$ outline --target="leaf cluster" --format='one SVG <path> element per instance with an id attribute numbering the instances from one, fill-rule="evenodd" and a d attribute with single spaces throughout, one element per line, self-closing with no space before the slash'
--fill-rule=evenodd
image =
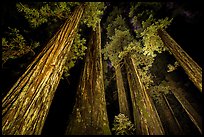
<path id="1" fill-rule="evenodd" d="M 42 3 L 33 4 L 33 5 L 29 3 L 21 4 L 23 3 L 17 3 L 16 6 L 18 11 L 23 14 L 26 19 L 27 19 L 29 23 L 32 28 L 36 28 L 40 26 L 41 24 L 49 22 L 56 22 L 60 20 L 68 18 L 71 12 L 71 8 L 76 6 L 80 4 L 77 2 L 40 2 Z"/>
<path id="2" fill-rule="evenodd" d="M 121 113 L 117 116 L 115 116 L 113 126 L 112 131 L 114 131 L 115 135 L 134 135 L 135 128 L 134 127 L 134 126 L 127 116 L 125 116 L 125 115 Z"/>
<path id="3" fill-rule="evenodd" d="M 31 52 L 34 54 L 36 53 L 32 50 L 34 49 L 40 45 L 39 42 L 35 42 L 27 43 L 25 39 L 21 33 L 20 35 L 20 31 L 16 28 L 10 28 L 9 26 L 9 32 L 8 30 L 7 36 L 2 38 L 2 56 L 3 64 L 9 59 L 15 59 L 20 57 L 30 52 Z"/>
<path id="4" fill-rule="evenodd" d="M 87 25 L 88 27 L 92 27 L 94 31 L 96 29 L 96 25 L 99 21 L 100 23 L 101 17 L 106 7 L 105 8 L 104 2 L 85 2 L 85 9 L 82 19 L 81 19 L 83 23 Z"/>
<path id="5" fill-rule="evenodd" d="M 109 58 L 113 66 L 115 67 L 119 64 L 122 59 L 120 55 L 120 52 L 123 51 L 123 48 L 129 45 L 129 44 L 133 39 L 130 34 L 129 30 L 124 30 L 126 31 L 115 29 L 115 36 L 114 34 L 111 38 L 110 36 L 110 42 L 107 43 L 105 48 L 102 51 L 102 52 L 104 55 L 104 59 L 107 60 Z"/>
<path id="6" fill-rule="evenodd" d="M 69 53 L 68 57 L 70 57 L 66 63 L 65 68 L 64 66 L 64 71 L 63 75 L 64 77 L 68 77 L 70 75 L 69 72 L 70 69 L 75 66 L 76 61 L 80 59 L 82 60 L 85 54 L 85 52 L 87 48 L 85 45 L 86 43 L 86 39 L 81 37 L 81 36 L 80 32 L 76 32 L 74 41 Z"/>
<path id="7" fill-rule="evenodd" d="M 172 66 L 172 64 L 168 64 L 167 67 L 168 68 L 167 72 L 171 72 L 175 70 L 180 66 L 178 62 L 176 60 Z"/>

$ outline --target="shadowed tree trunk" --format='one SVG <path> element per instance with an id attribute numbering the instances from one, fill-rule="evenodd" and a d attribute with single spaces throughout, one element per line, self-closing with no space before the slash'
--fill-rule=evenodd
<path id="1" fill-rule="evenodd" d="M 175 97 L 181 105 L 189 117 L 190 119 L 196 127 L 201 134 L 202 134 L 202 118 L 197 112 L 194 108 L 186 98 L 184 93 L 181 93 L 185 91 L 180 90 L 175 90 L 177 89 L 171 91 Z M 175 84 L 175 80 L 174 82 L 172 78 L 167 75 L 168 80 L 170 84 L 170 86 L 178 88 L 179 86 L 176 82 Z"/>
<path id="2" fill-rule="evenodd" d="M 165 134 L 170 135 L 183 135 L 183 131 L 173 111 L 168 101 L 163 93 L 157 93 L 157 91 L 154 91 L 154 93 L 150 92 L 150 95 L 153 96 L 152 94 L 156 94 L 157 98 L 157 101 L 155 101 L 155 105 L 157 109 L 157 111 L 161 120 L 163 127 L 165 131 Z"/>
<path id="3" fill-rule="evenodd" d="M 116 66 L 118 67 L 115 67 L 116 79 L 117 84 L 118 96 L 119 107 L 120 113 L 122 113 L 129 117 L 130 119 L 130 115 L 128 103 L 126 93 L 124 86 L 124 83 L 121 70 L 120 66 Z"/>
<path id="4" fill-rule="evenodd" d="M 95 33 L 94 30 L 91 35 L 91 38 L 88 44 L 88 50 L 86 56 L 85 64 L 84 69 L 82 74 L 77 92 L 76 102 L 74 107 L 73 110 L 71 119 L 68 125 L 67 130 L 65 134 L 70 135 L 102 135 L 111 134 L 109 127 L 109 123 L 107 115 L 106 104 L 104 87 L 103 78 L 102 62 L 101 47 L 101 39 L 100 24 L 98 23 Z"/>
<path id="5" fill-rule="evenodd" d="M 153 106 L 155 104 L 151 103 L 151 102 L 146 90 L 142 82 L 138 73 L 138 71 L 135 64 L 135 59 L 133 58 L 126 58 L 126 67 L 128 72 L 127 75 L 130 89 L 130 93 L 133 107 L 133 114 L 134 122 L 136 129 L 136 134 L 139 135 L 163 135 L 164 133 L 164 131 L 159 117 L 156 110 Z"/>
<path id="6" fill-rule="evenodd" d="M 28 67 L 25 73 L 21 76 L 8 93 L 3 99 L 2 102 L 3 111 L 2 112 L 2 133 L 8 135 L 40 135 L 46 118 L 55 92 L 58 85 L 63 72 L 63 68 L 74 38 L 74 34 L 77 28 L 79 22 L 84 10 L 83 5 L 81 5 L 74 11 L 72 16 L 68 19 L 62 27 L 50 41 L 47 45 L 42 51 Z"/>
<path id="7" fill-rule="evenodd" d="M 158 29 L 158 33 L 160 37 L 164 43 L 170 51 L 174 56 L 181 66 L 182 66 L 186 73 L 189 77 L 189 78 L 199 90 L 201 93 L 202 91 L 202 68 L 186 53 L 173 39 L 166 31 L 160 29 L 159 31 Z"/>
<path id="8" fill-rule="evenodd" d="M 176 90 L 172 91 L 172 92 L 183 108 L 188 115 L 191 120 L 195 125 L 201 134 L 202 134 L 202 118 L 195 110 L 185 97 L 180 94 L 177 90 Z"/>

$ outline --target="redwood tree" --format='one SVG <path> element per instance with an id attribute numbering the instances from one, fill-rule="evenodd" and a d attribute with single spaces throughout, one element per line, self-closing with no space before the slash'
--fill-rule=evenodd
<path id="1" fill-rule="evenodd" d="M 3 134 L 8 135 L 37 135 L 41 134 L 42 129 L 52 101 L 55 92 L 63 72 L 63 68 L 72 44 L 74 36 L 76 30 L 84 9 L 83 5 L 80 5 L 73 13 L 71 17 L 67 19 L 65 23 L 52 39 L 50 40 L 46 46 L 42 51 L 28 67 L 25 73 L 21 76 L 8 93 L 2 100 L 2 109 L 3 107 L 2 116 L 2 130 Z"/>
<path id="2" fill-rule="evenodd" d="M 133 113 L 134 121 L 136 129 L 136 134 L 141 135 L 162 135 L 164 134 L 164 130 L 161 122 L 153 103 L 151 102 L 144 85 L 138 72 L 138 70 L 136 66 L 136 59 L 132 58 L 134 57 L 128 57 L 130 58 L 126 58 L 126 66 L 128 73 L 127 75 L 129 84 L 131 97 L 133 108 Z"/>
<path id="3" fill-rule="evenodd" d="M 186 73 L 189 77 L 189 78 L 199 90 L 201 93 L 202 91 L 202 68 L 186 53 L 175 41 L 165 30 L 159 29 L 158 32 L 158 34 L 162 40 L 165 44 L 165 45 L 174 56 L 181 66 L 182 66 Z"/>
<path id="4" fill-rule="evenodd" d="M 103 76 L 102 66 L 101 43 L 101 36 L 100 25 L 98 22 L 96 29 L 96 31 L 92 31 L 90 40 L 88 44 L 88 47 L 83 71 L 78 88 L 76 97 L 76 101 L 73 110 L 70 122 L 69 123 L 65 134 L 68 135 L 106 135 L 111 134 L 109 127 L 109 123 L 107 115 L 106 106 L 106 105 Z"/>
<path id="5" fill-rule="evenodd" d="M 109 41 L 105 46 L 103 50 L 105 60 L 107 58 L 108 58 L 115 69 L 116 81 L 118 94 L 119 112 L 124 114 L 130 118 L 130 112 L 128 103 L 126 90 L 124 84 L 124 79 L 122 74 L 121 67 L 123 63 L 123 61 L 118 57 L 123 48 L 124 47 L 128 45 L 132 39 L 132 38 L 127 28 L 127 26 L 125 23 L 125 21 L 117 7 L 114 7 L 114 8 L 109 17 L 108 18 L 106 23 L 108 24 L 106 30 L 107 28 L 107 40 Z"/>

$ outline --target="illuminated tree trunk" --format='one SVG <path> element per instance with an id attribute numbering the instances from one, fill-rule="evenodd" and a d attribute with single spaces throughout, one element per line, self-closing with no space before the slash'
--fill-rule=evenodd
<path id="1" fill-rule="evenodd" d="M 124 86 L 123 78 L 122 76 L 121 69 L 119 66 L 115 68 L 116 78 L 118 93 L 119 107 L 120 113 L 122 113 L 129 117 L 130 119 L 130 114 L 128 104 L 126 93 Z"/>
<path id="2" fill-rule="evenodd" d="M 91 35 L 91 38 L 88 44 L 88 50 L 86 56 L 85 64 L 77 92 L 76 102 L 74 106 L 71 119 L 69 123 L 65 134 L 70 135 L 104 135 L 111 134 L 109 127 L 109 123 L 107 115 L 106 104 L 104 87 L 103 78 L 102 62 L 101 47 L 101 39 L 100 24 L 98 24 L 98 25 L 95 32 L 93 31 Z"/>
<path id="3" fill-rule="evenodd" d="M 55 92 L 58 85 L 63 72 L 63 68 L 74 38 L 74 34 L 76 30 L 84 9 L 82 5 L 74 11 L 72 16 L 68 19 L 62 27 L 50 41 L 47 45 L 42 51 L 28 67 L 26 71 L 18 80 L 8 93 L 2 100 L 2 109 L 3 107 L 2 116 L 2 133 L 6 135 L 40 135 L 46 118 Z"/>
<path id="4" fill-rule="evenodd" d="M 189 77 L 189 78 L 199 90 L 201 93 L 202 91 L 202 68 L 186 53 L 173 39 L 166 31 L 160 29 L 159 31 L 158 29 L 158 33 L 160 37 L 164 43 L 170 51 L 174 56 L 181 66 L 182 66 L 186 73 Z"/>
<path id="5" fill-rule="evenodd" d="M 131 58 L 126 58 L 126 66 L 128 73 L 127 75 L 129 84 L 131 99 L 132 100 L 133 112 L 134 123 L 136 128 L 136 134 L 139 135 L 163 135 L 164 133 L 164 131 L 159 117 L 153 103 L 151 103 L 150 99 L 144 86 L 141 80 L 136 67 L 135 59 Z"/>

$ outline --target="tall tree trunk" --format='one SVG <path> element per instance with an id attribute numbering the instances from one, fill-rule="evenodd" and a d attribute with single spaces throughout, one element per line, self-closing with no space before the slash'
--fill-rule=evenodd
<path id="1" fill-rule="evenodd" d="M 173 39 L 166 31 L 159 29 L 158 32 L 159 35 L 162 40 L 167 47 L 174 56 L 176 59 L 180 64 L 182 66 L 186 73 L 189 77 L 189 78 L 199 90 L 201 93 L 202 91 L 202 68 L 186 53 Z"/>
<path id="2" fill-rule="evenodd" d="M 145 88 L 141 80 L 136 67 L 135 59 L 131 57 L 132 58 L 126 58 L 126 65 L 128 73 L 128 80 L 130 89 L 130 93 L 133 107 L 133 116 L 136 129 L 136 134 L 141 135 L 163 135 L 164 133 L 164 131 L 159 117 L 156 110 L 155 110 L 153 106 L 155 104 L 152 104 Z"/>
<path id="3" fill-rule="evenodd" d="M 118 67 L 115 67 L 116 78 L 118 93 L 119 107 L 120 113 L 122 113 L 129 117 L 130 119 L 130 115 L 128 103 L 126 93 L 124 86 L 124 83 L 121 70 L 120 66 L 116 66 Z"/>
<path id="4" fill-rule="evenodd" d="M 202 118 L 195 110 L 185 97 L 180 94 L 177 90 L 176 90 L 172 91 L 172 92 L 183 108 L 188 115 L 191 120 L 197 128 L 202 135 Z"/>
<path id="5" fill-rule="evenodd" d="M 168 101 L 163 93 L 159 93 L 156 91 L 153 92 L 155 93 L 150 92 L 150 96 L 153 96 L 154 93 L 157 97 L 157 102 L 155 102 L 155 105 L 157 109 L 159 115 L 163 126 L 165 131 L 165 134 L 170 135 L 183 135 L 183 131 L 173 111 Z"/>
<path id="6" fill-rule="evenodd" d="M 52 101 L 55 92 L 58 85 L 63 72 L 63 68 L 74 38 L 74 34 L 77 28 L 79 22 L 84 10 L 83 4 L 76 9 L 71 17 L 65 23 L 62 27 L 50 41 L 47 45 L 42 51 L 28 67 L 26 71 L 18 80 L 8 93 L 3 99 L 2 104 L 3 109 L 2 114 L 2 133 L 8 135 L 37 135 L 41 134 L 42 129 Z"/>
<path id="7" fill-rule="evenodd" d="M 93 30 L 88 46 L 88 50 L 86 56 L 85 64 L 84 69 L 82 74 L 77 92 L 76 102 L 74 107 L 73 110 L 71 119 L 68 125 L 67 130 L 65 134 L 78 135 L 102 135 L 111 134 L 109 127 L 109 123 L 107 115 L 106 104 L 104 87 L 103 78 L 102 62 L 101 47 L 101 36 L 100 25 L 99 22 L 95 32 Z"/>
<path id="8" fill-rule="evenodd" d="M 202 134 L 202 118 L 197 112 L 194 108 L 186 98 L 183 90 L 175 90 L 177 89 L 171 91 L 175 97 L 181 105 L 189 117 L 190 119 L 196 127 L 201 134 Z M 179 88 L 179 85 L 173 81 L 171 77 L 167 75 L 166 77 L 167 77 L 171 87 L 175 86 L 173 87 Z"/>

